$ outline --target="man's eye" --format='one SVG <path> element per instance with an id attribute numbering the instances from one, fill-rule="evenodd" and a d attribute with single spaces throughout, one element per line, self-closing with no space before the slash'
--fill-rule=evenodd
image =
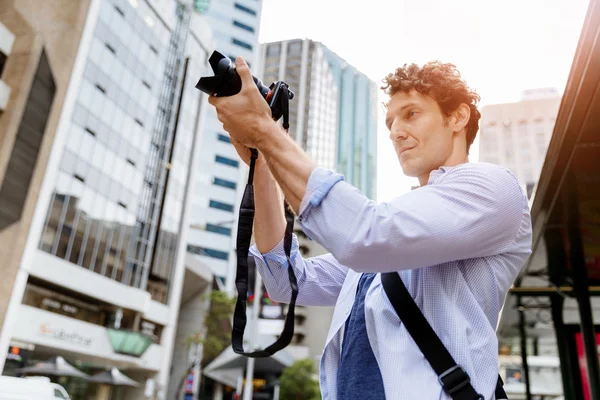
<path id="1" fill-rule="evenodd" d="M 416 111 L 411 111 L 408 113 L 408 117 L 411 118 L 412 118 L 418 114 L 418 112 Z"/>

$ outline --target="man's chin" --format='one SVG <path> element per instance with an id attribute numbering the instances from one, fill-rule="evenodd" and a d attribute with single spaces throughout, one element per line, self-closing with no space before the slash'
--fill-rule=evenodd
<path id="1" fill-rule="evenodd" d="M 419 176 L 419 172 L 413 167 L 409 165 L 406 165 L 409 163 L 401 163 L 401 168 L 403 172 L 404 175 L 410 177 L 417 177 Z"/>

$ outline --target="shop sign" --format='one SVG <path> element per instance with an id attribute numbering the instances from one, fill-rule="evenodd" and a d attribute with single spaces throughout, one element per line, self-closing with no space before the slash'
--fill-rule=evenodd
<path id="1" fill-rule="evenodd" d="M 66 341 L 77 344 L 86 346 L 90 346 L 92 342 L 92 339 L 83 336 L 76 332 L 69 332 L 64 330 L 60 328 L 56 328 L 52 327 L 47 323 L 42 323 L 40 326 L 40 333 L 46 336 L 50 336 L 56 339 Z"/>
<path id="2" fill-rule="evenodd" d="M 51 298 L 46 298 L 42 299 L 42 306 L 57 310 L 61 310 L 67 313 L 75 315 L 78 311 L 78 308 L 69 304 L 63 303 Z"/>
<path id="3" fill-rule="evenodd" d="M 146 334 L 147 335 L 154 335 L 155 333 L 156 326 L 155 324 L 148 321 L 142 321 L 141 326 L 142 333 Z"/>

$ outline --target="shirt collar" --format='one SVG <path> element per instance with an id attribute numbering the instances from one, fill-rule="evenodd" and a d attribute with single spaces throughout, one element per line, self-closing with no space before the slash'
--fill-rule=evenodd
<path id="1" fill-rule="evenodd" d="M 434 184 L 439 181 L 440 178 L 447 172 L 458 166 L 459 165 L 455 166 L 442 166 L 437 169 L 432 171 L 429 176 L 428 185 L 430 184 Z M 421 187 L 422 186 L 416 185 L 411 188 L 411 190 L 417 189 Z M 463 164 L 458 164 L 461 165 Z"/>
<path id="2" fill-rule="evenodd" d="M 454 167 L 450 167 L 442 166 L 437 169 L 438 170 L 433 170 L 430 174 L 428 182 L 428 184 L 436 183 L 442 175 L 452 168 Z"/>

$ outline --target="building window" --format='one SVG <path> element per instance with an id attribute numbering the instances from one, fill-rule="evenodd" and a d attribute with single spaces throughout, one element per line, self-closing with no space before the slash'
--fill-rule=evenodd
<path id="1" fill-rule="evenodd" d="M 289 43 L 288 47 L 288 51 L 289 53 L 300 54 L 302 50 L 302 42 L 298 41 L 294 41 L 294 42 Z"/>
<path id="2" fill-rule="evenodd" d="M 224 260 L 228 260 L 229 254 L 226 252 L 208 248 L 198 246 L 188 245 L 187 247 L 187 251 L 194 254 L 206 256 L 218 259 Z"/>
<path id="3" fill-rule="evenodd" d="M 255 32 L 255 29 L 252 27 L 235 20 L 233 21 L 233 25 L 240 28 L 253 33 Z"/>
<path id="4" fill-rule="evenodd" d="M 62 293 L 28 282 L 26 286 L 23 298 L 23 304 L 65 316 L 98 325 L 102 325 L 103 321 L 106 317 L 104 310 L 97 304 L 72 297 Z"/>
<path id="5" fill-rule="evenodd" d="M 224 203 L 217 201 L 213 200 L 209 200 L 209 207 L 225 211 L 232 212 L 233 212 L 234 208 L 234 206 L 230 204 Z"/>
<path id="6" fill-rule="evenodd" d="M 125 14 L 123 10 L 117 6 L 115 4 L 114 8 L 115 6 L 115 9 L 117 12 L 118 13 L 122 16 L 125 16 Z"/>
<path id="7" fill-rule="evenodd" d="M 0 78 L 2 75 L 2 73 L 7 60 L 7 55 L 0 51 Z"/>
<path id="8" fill-rule="evenodd" d="M 42 51 L 25 106 L 23 114 L 6 169 L 4 180 L 0 186 L 0 231 L 19 220 L 22 214 L 29 190 L 40 148 L 44 138 L 44 134 L 56 90 L 56 85 L 45 51 Z"/>
<path id="9" fill-rule="evenodd" d="M 106 89 L 99 84 L 95 84 L 96 89 L 100 91 L 101 93 L 106 94 Z"/>
<path id="10" fill-rule="evenodd" d="M 220 134 L 217 135 L 218 140 L 223 142 L 230 143 L 231 143 L 230 137 L 226 135 Z"/>
<path id="11" fill-rule="evenodd" d="M 199 13 L 203 13 L 208 10 L 208 9 L 210 5 L 210 0 L 194 0 L 193 4 L 194 8 L 195 11 Z"/>
<path id="12" fill-rule="evenodd" d="M 251 50 L 253 49 L 252 45 L 234 38 L 232 38 L 232 43 L 241 47 Z"/>
<path id="13" fill-rule="evenodd" d="M 226 188 L 233 189 L 235 190 L 237 186 L 236 182 L 231 181 L 220 178 L 215 177 L 214 179 L 213 177 L 213 184 L 219 186 L 225 187 Z"/>
<path id="14" fill-rule="evenodd" d="M 108 43 L 105 43 L 106 48 L 111 52 L 111 53 L 116 54 L 116 50 Z"/>
<path id="15" fill-rule="evenodd" d="M 245 6 L 238 3 L 234 3 L 234 7 L 237 9 L 247 13 L 251 15 L 255 16 L 257 15 L 256 11 L 249 8 Z"/>
<path id="16" fill-rule="evenodd" d="M 207 231 L 224 235 L 229 236 L 230 236 L 232 231 L 231 228 L 221 226 L 208 223 L 206 226 L 206 231 Z"/>
<path id="17" fill-rule="evenodd" d="M 281 48 L 280 44 L 272 44 L 267 47 L 267 55 L 268 57 L 272 57 L 280 55 L 280 52 Z"/>
<path id="18" fill-rule="evenodd" d="M 217 155 L 215 157 L 215 162 L 234 167 L 238 168 L 237 167 L 239 166 L 239 162 L 236 160 L 235 160 L 225 157 Z"/>

